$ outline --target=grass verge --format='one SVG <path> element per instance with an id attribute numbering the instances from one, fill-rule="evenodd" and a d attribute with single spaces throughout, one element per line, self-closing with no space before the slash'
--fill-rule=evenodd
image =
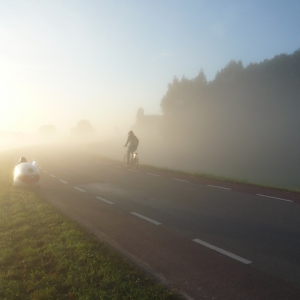
<path id="1" fill-rule="evenodd" d="M 176 294 L 157 283 L 140 270 L 135 267 L 117 253 L 107 248 L 104 243 L 90 235 L 74 222 L 68 219 L 48 204 L 34 191 L 14 188 L 12 184 L 11 167 L 8 162 L 8 154 L 0 156 L 0 256 L 0 300 L 12 300 L 67 299 L 89 299 L 93 300 L 104 299 L 181 299 Z"/>

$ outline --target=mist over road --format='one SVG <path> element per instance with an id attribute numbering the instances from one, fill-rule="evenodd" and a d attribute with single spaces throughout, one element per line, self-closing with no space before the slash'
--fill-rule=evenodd
<path id="1" fill-rule="evenodd" d="M 41 148 L 32 149 L 30 155 L 37 161 L 41 174 L 41 187 L 40 192 L 47 200 L 72 218 L 81 223 L 100 238 L 122 253 L 129 259 L 157 277 L 162 282 L 184 294 L 189 299 L 243 299 L 298 299 L 300 278 L 300 206 L 293 195 L 259 195 L 236 189 L 221 182 L 206 183 L 196 179 L 142 167 L 136 171 L 124 168 L 122 164 L 111 160 L 95 158 L 87 153 L 68 149 Z"/>

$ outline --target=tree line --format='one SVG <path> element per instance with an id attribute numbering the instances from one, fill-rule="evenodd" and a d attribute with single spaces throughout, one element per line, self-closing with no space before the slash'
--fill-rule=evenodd
<path id="1" fill-rule="evenodd" d="M 208 81 L 202 69 L 194 79 L 180 78 L 174 77 L 160 103 L 162 115 L 158 116 L 145 115 L 143 109 L 138 110 L 136 123 L 134 128 L 142 134 L 153 130 L 158 134 L 174 148 L 178 149 L 178 153 L 188 153 L 193 158 L 194 164 L 205 165 L 209 170 L 221 167 L 238 170 L 250 168 L 253 175 L 259 173 L 284 172 L 288 174 L 298 174 L 300 142 L 299 128 L 300 122 L 299 114 L 300 110 L 300 49 L 291 54 L 280 54 L 271 59 L 267 59 L 259 63 L 252 63 L 245 67 L 241 61 L 231 61 L 222 69 L 218 72 L 212 81 Z M 257 166 L 253 170 L 253 165 Z"/>

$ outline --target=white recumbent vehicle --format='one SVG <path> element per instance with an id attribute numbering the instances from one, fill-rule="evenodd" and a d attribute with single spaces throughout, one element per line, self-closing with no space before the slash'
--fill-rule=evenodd
<path id="1" fill-rule="evenodd" d="M 14 174 L 13 185 L 16 187 L 28 187 L 39 188 L 40 184 L 40 176 L 38 167 L 36 166 L 34 162 L 27 162 L 26 158 L 22 157 L 19 162 L 15 167 L 14 170 Z"/>

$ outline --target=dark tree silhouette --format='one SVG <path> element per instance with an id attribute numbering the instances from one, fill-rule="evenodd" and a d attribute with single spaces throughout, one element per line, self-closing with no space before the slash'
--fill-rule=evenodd
<path id="1" fill-rule="evenodd" d="M 273 175 L 274 171 L 284 173 L 296 178 L 300 178 L 300 169 L 295 167 L 300 165 L 300 137 L 299 133 L 300 121 L 299 115 L 300 107 L 300 49 L 291 54 L 280 54 L 271 59 L 267 59 L 259 63 L 252 63 L 244 67 L 241 61 L 232 61 L 216 74 L 214 80 L 207 82 L 204 72 L 201 70 L 197 77 L 192 79 L 174 77 L 160 103 L 162 116 L 152 117 L 151 124 L 157 124 L 164 140 L 169 141 L 174 149 L 182 147 L 183 151 L 189 150 L 193 152 L 195 163 L 202 160 L 202 166 L 210 157 L 210 165 L 216 164 L 221 165 L 227 164 L 228 168 L 243 169 L 247 168 L 252 170 L 255 166 L 260 166 L 252 173 L 259 174 L 266 170 Z M 150 117 L 139 111 L 139 119 L 135 128 L 140 128 L 150 121 Z"/>

